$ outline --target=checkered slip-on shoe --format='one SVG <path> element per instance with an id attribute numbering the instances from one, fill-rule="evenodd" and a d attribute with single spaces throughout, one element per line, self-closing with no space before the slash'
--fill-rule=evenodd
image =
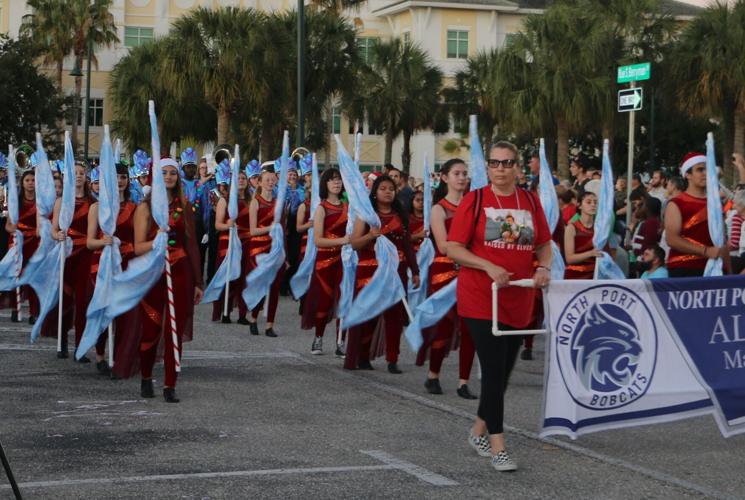
<path id="1" fill-rule="evenodd" d="M 477 436 L 473 436 L 469 432 L 468 443 L 480 456 L 485 457 L 491 457 L 491 448 L 488 436 L 487 435 Z"/>
<path id="2" fill-rule="evenodd" d="M 494 469 L 501 472 L 514 471 L 518 469 L 517 465 L 511 458 L 507 452 L 503 450 L 499 452 L 491 458 L 491 463 Z"/>

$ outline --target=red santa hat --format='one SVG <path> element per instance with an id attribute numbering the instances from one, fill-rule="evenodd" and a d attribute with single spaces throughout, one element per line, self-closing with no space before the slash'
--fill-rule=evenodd
<path id="1" fill-rule="evenodd" d="M 694 166 L 701 163 L 706 163 L 706 157 L 703 153 L 691 152 L 686 155 L 683 159 L 683 161 L 680 167 L 681 176 L 685 177 L 685 174 Z"/>

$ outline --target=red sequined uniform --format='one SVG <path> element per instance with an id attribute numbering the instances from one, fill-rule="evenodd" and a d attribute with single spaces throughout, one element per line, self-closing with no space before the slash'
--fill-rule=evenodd
<path id="1" fill-rule="evenodd" d="M 260 194 L 255 197 L 259 205 L 257 216 L 257 228 L 267 228 L 272 225 L 274 218 L 274 209 L 276 202 L 276 198 L 270 202 L 265 200 Z M 249 272 L 256 267 L 256 256 L 260 254 L 266 253 L 270 250 L 272 242 L 271 236 L 268 233 L 263 235 L 251 237 Z M 283 265 L 279 270 L 275 279 L 270 288 L 267 316 L 267 322 L 273 323 L 276 315 L 279 297 L 279 289 L 284 276 L 285 266 Z M 265 299 L 263 299 L 252 311 L 252 318 L 256 319 L 263 306 Z"/>
<path id="2" fill-rule="evenodd" d="M 707 198 L 694 197 L 684 191 L 669 201 L 677 206 L 680 212 L 682 222 L 680 236 L 691 243 L 703 246 L 714 246 L 709 234 L 708 225 Z M 707 258 L 701 255 L 684 254 L 671 248 L 667 260 L 667 269 L 686 269 L 703 271 L 706 266 Z"/>
<path id="3" fill-rule="evenodd" d="M 422 330 L 423 344 L 417 356 L 416 364 L 421 367 L 429 356 L 430 363 L 430 371 L 434 373 L 440 373 L 442 364 L 449 351 L 456 348 L 460 343 L 459 360 L 459 378 L 465 380 L 469 380 L 475 353 L 474 346 L 465 324 L 458 316 L 455 305 L 435 326 Z M 455 263 L 446 255 L 440 252 L 435 244 L 435 256 L 429 271 L 428 295 L 431 295 L 443 288 L 457 277 L 457 271 Z M 457 206 L 443 198 L 438 204 L 445 211 L 445 229 L 449 232 Z"/>
<path id="4" fill-rule="evenodd" d="M 239 278 L 231 282 L 229 286 L 228 315 L 232 312 L 233 307 L 237 305 L 239 312 L 239 317 L 244 318 L 247 316 L 248 310 L 242 298 L 242 292 L 245 287 L 245 279 L 249 271 L 250 259 L 250 245 L 249 203 L 243 200 L 238 200 L 238 213 L 235 221 L 239 238 L 241 242 L 242 255 L 241 264 L 241 273 Z M 228 252 L 229 231 L 220 231 L 217 250 L 217 255 L 216 270 L 221 265 Z M 224 290 L 218 301 L 213 302 L 212 320 L 216 321 L 220 319 L 224 310 Z"/>
<path id="5" fill-rule="evenodd" d="M 35 200 L 26 200 L 22 193 L 19 199 L 19 215 L 17 227 L 23 234 L 22 263 L 22 270 L 25 268 L 28 262 L 38 248 L 40 240 L 36 233 L 37 229 L 37 214 Z M 33 317 L 38 317 L 40 308 L 38 298 L 32 287 L 25 285 L 22 288 L 22 300 L 27 299 L 29 302 L 29 314 Z M 16 292 L 13 290 L 8 292 L 3 292 L 2 306 L 16 309 Z M 11 248 L 14 244 L 14 239 L 12 233 L 10 236 Z"/>
<path id="6" fill-rule="evenodd" d="M 317 254 L 314 271 L 308 291 L 304 296 L 303 311 L 301 326 L 304 330 L 315 328 L 316 337 L 322 337 L 326 326 L 334 317 L 340 294 L 340 285 L 343 274 L 343 268 L 341 258 L 341 245 L 329 248 L 317 248 Z M 321 204 L 325 212 L 323 238 L 330 239 L 340 239 L 345 237 L 348 218 L 348 205 L 344 203 L 334 205 L 325 200 Z"/>
<path id="7" fill-rule="evenodd" d="M 92 253 L 87 247 L 88 210 L 94 201 L 87 196 L 75 198 L 75 207 L 72 220 L 67 233 L 72 241 L 72 250 L 69 256 L 65 259 L 63 293 L 62 339 L 63 347 L 67 344 L 67 332 L 74 327 L 75 337 L 75 347 L 77 348 L 85 328 L 87 308 L 92 294 L 92 290 L 87 279 L 81 276 L 81 270 L 90 270 Z M 49 337 L 57 337 L 57 327 L 58 309 L 56 305 L 45 318 L 41 335 Z"/>
<path id="8" fill-rule="evenodd" d="M 200 256 L 195 239 L 195 228 L 191 206 L 183 207 L 179 199 L 175 199 L 169 206 L 169 232 L 168 255 L 171 268 L 175 313 L 176 330 L 180 353 L 183 341 L 191 341 L 193 334 L 194 293 L 195 287 L 203 288 L 200 270 Z M 140 341 L 140 371 L 143 379 L 151 379 L 159 344 L 162 339 L 165 371 L 164 387 L 175 387 L 177 376 L 175 368 L 174 348 L 167 313 L 168 301 L 165 268 L 162 275 L 140 303 L 142 318 L 142 335 Z M 157 225 L 151 220 L 151 227 L 147 240 L 153 240 L 157 233 Z"/>
<path id="9" fill-rule="evenodd" d="M 301 262 L 304 257 L 307 245 L 308 234 L 308 230 L 306 230 L 302 233 L 301 240 L 299 258 Z M 306 197 L 303 203 L 305 207 L 304 217 L 302 223 L 305 224 L 309 223 L 311 213 L 310 204 L 310 199 Z"/>
<path id="10" fill-rule="evenodd" d="M 574 248 L 575 254 L 586 252 L 594 249 L 593 242 L 594 229 L 586 227 L 578 219 L 571 224 L 575 227 Z M 593 279 L 596 259 L 594 256 L 579 263 L 566 266 L 564 279 Z"/>
<path id="11" fill-rule="evenodd" d="M 398 359 L 400 343 L 406 312 L 400 301 L 379 316 L 349 330 L 347 349 L 344 367 L 348 369 L 355 369 L 360 362 L 367 362 L 385 352 L 387 363 L 396 363 Z M 386 214 L 378 213 L 382 225 L 381 233 L 397 246 L 399 257 L 399 276 L 405 288 L 408 280 L 407 268 L 411 268 L 414 275 L 419 273 L 415 255 L 410 238 L 410 233 L 405 229 L 399 216 L 394 212 Z M 357 251 L 359 259 L 356 272 L 355 296 L 369 283 L 377 267 L 373 241 L 364 248 Z M 379 331 L 384 327 L 384 335 Z"/>
<path id="12" fill-rule="evenodd" d="M 130 260 L 135 257 L 134 250 L 134 212 L 136 208 L 136 204 L 130 201 L 121 203 L 116 223 L 115 235 L 120 241 L 119 248 L 122 260 L 122 271 L 126 270 Z M 136 306 L 131 311 L 116 318 L 114 322 L 114 341 L 114 370 L 124 365 L 116 361 L 121 359 L 126 345 L 132 346 L 133 330 L 140 328 L 138 310 Z M 91 297 L 94 289 L 102 250 L 92 251 L 90 275 Z M 96 353 L 100 356 L 104 356 L 107 340 L 107 335 L 102 333 L 96 345 Z M 125 377 L 131 375 L 120 370 L 116 370 L 116 376 Z M 101 239 L 104 235 L 99 228 L 96 238 Z"/>
<path id="13" fill-rule="evenodd" d="M 418 217 L 412 213 L 413 214 L 409 214 L 409 233 L 412 235 L 419 233 L 423 230 L 424 226 L 424 221 L 423 217 Z M 420 246 L 423 240 L 420 240 L 412 244 L 415 252 L 418 252 Z"/>

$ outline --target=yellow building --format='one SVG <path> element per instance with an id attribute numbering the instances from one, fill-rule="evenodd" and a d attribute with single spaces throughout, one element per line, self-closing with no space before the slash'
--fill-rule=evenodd
<path id="1" fill-rule="evenodd" d="M 419 44 L 441 69 L 447 80 L 464 67 L 466 58 L 478 52 L 503 45 L 511 35 L 520 30 L 524 16 L 542 12 L 550 0 L 369 0 L 357 11 L 349 11 L 348 16 L 358 32 L 358 45 L 363 58 L 376 40 L 397 37 Z M 296 2 L 285 0 L 114 0 L 111 10 L 117 27 L 120 43 L 112 48 L 95 50 L 99 65 L 92 71 L 90 103 L 90 155 L 96 157 L 101 140 L 102 125 L 110 121 L 112 108 L 108 94 L 108 81 L 110 72 L 116 63 L 131 48 L 167 33 L 173 20 L 196 7 L 238 6 L 268 11 L 293 9 Z M 412 174 L 420 177 L 423 159 L 426 153 L 436 166 L 455 155 L 468 152 L 447 153 L 444 147 L 449 140 L 461 138 L 452 131 L 445 134 L 422 132 L 412 138 Z M 362 123 L 361 130 L 363 134 L 361 164 L 367 168 L 382 166 L 384 154 L 384 143 L 382 134 Z M 31 12 L 24 0 L 0 0 L 0 31 L 17 37 L 23 15 Z M 664 0 L 664 10 L 681 19 L 689 19 L 697 13 L 698 8 L 678 1 Z M 350 150 L 352 143 L 351 126 L 343 116 L 334 112 L 334 127 Z M 72 94 L 75 79 L 68 75 L 73 65 L 72 58 L 67 58 L 62 85 Z M 400 163 L 402 142 L 398 137 L 393 146 L 393 164 Z M 80 127 L 80 144 L 84 127 Z M 332 159 L 336 155 L 332 144 Z"/>

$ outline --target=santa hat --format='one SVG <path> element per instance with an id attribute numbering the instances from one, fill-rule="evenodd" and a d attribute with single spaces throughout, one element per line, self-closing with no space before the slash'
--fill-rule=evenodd
<path id="1" fill-rule="evenodd" d="M 160 163 L 161 168 L 169 166 L 173 167 L 178 169 L 179 168 L 178 164 L 173 158 L 169 157 L 165 157 L 161 158 Z"/>
<path id="2" fill-rule="evenodd" d="M 701 163 L 706 163 L 706 157 L 703 153 L 691 152 L 686 155 L 683 159 L 680 169 L 681 175 L 684 177 L 687 172 L 694 166 Z"/>

